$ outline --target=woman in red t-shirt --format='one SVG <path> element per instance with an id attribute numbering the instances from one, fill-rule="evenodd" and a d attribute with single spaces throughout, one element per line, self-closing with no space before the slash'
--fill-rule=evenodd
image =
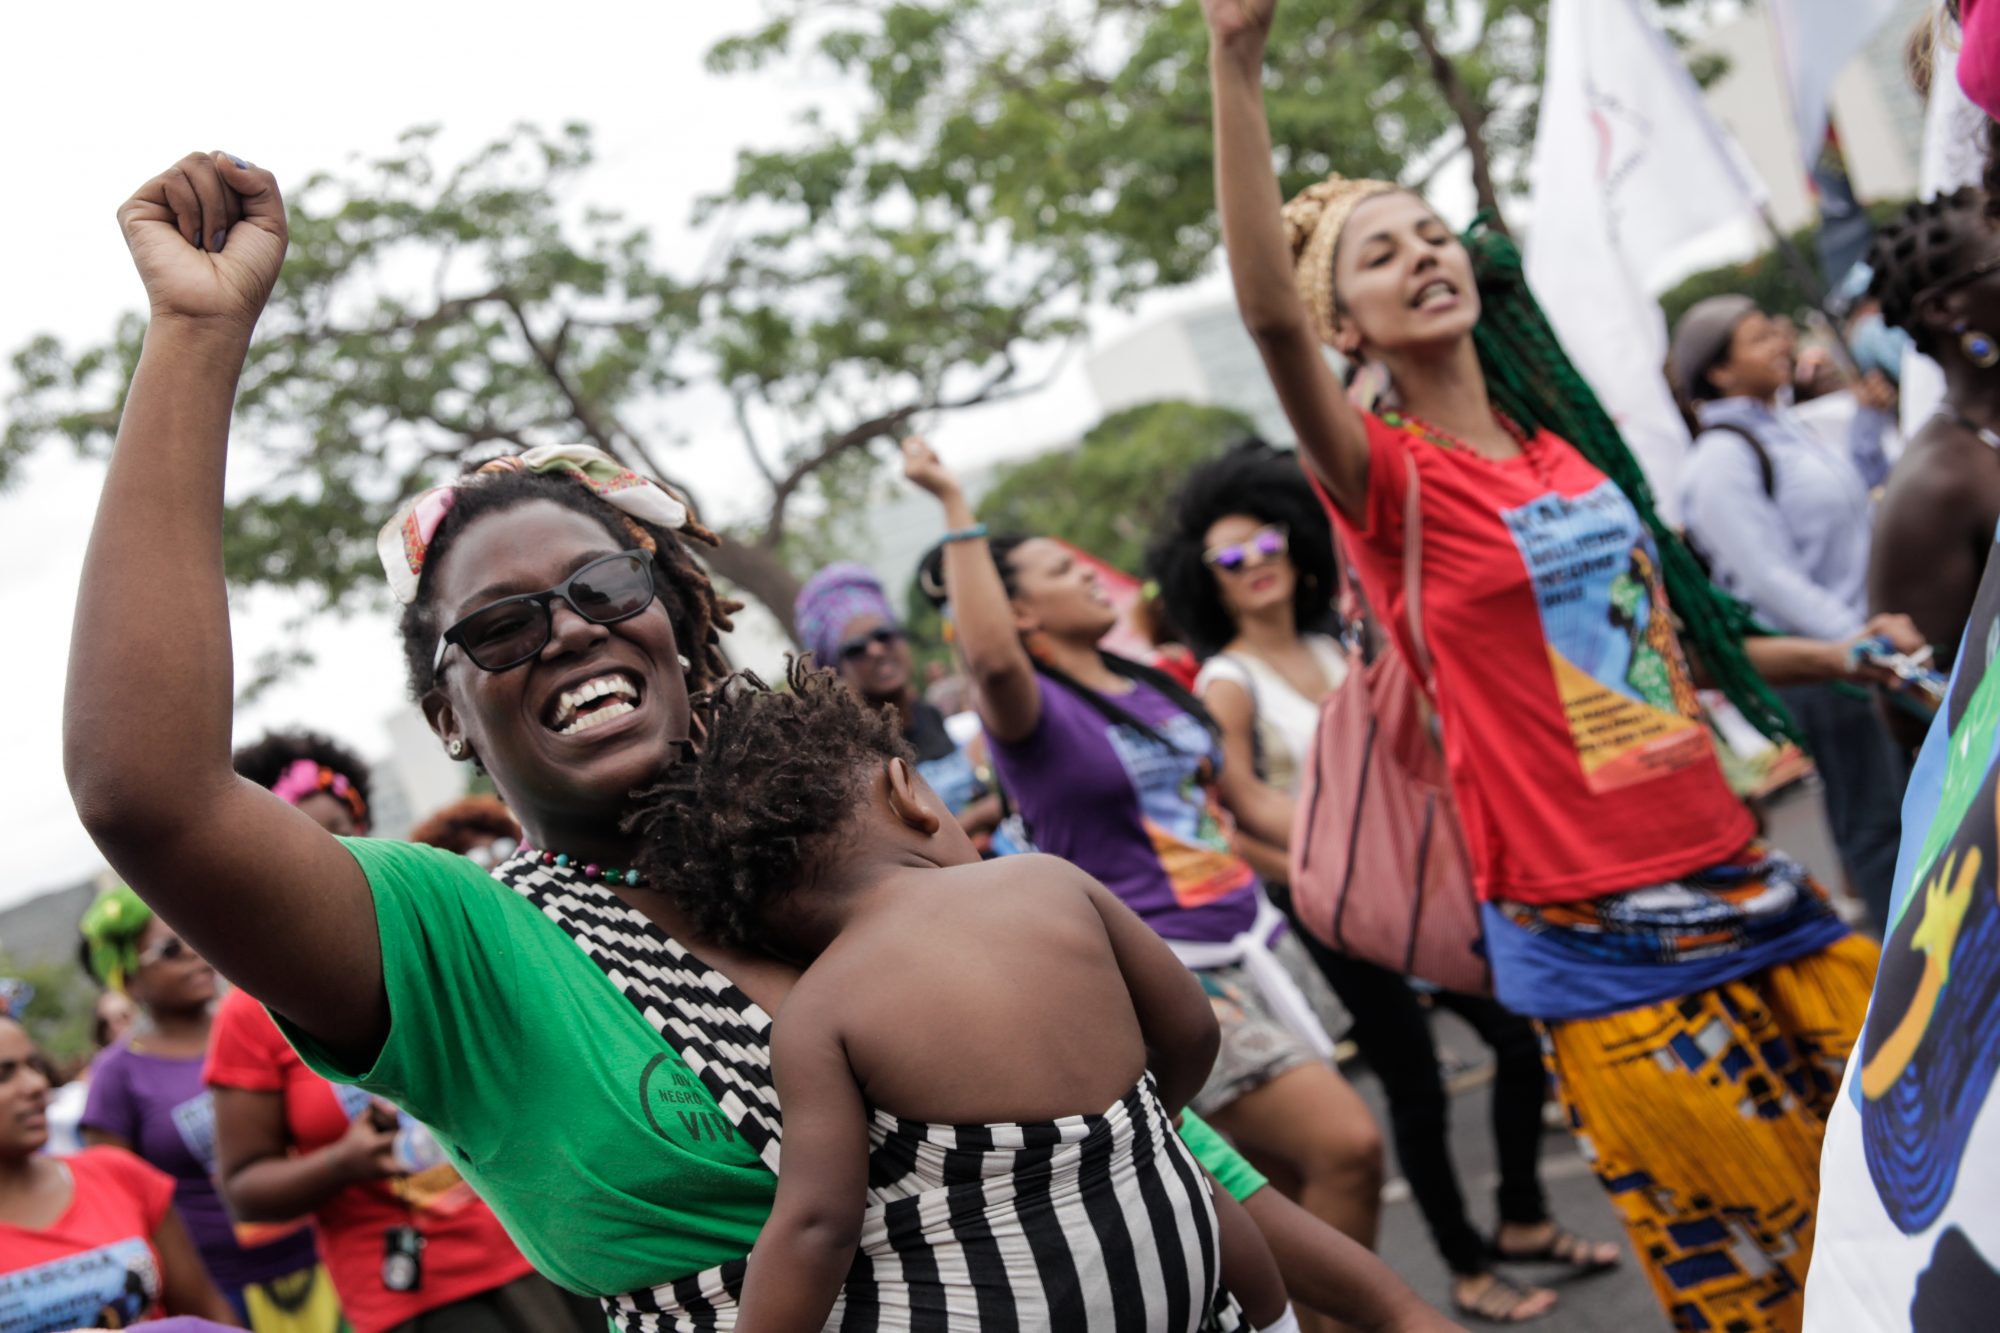
<path id="1" fill-rule="evenodd" d="M 46 1064 L 20 1024 L 0 1017 L 0 1327 L 11 1333 L 56 1333 L 85 1326 L 120 1328 L 163 1313 L 196 1315 L 238 1327 L 233 1311 L 208 1277 L 190 1237 L 172 1206 L 174 1179 L 120 1148 L 94 1147 L 60 1160 L 43 1154 L 48 1137 L 46 1111 L 51 1084 Z"/>
<path id="2" fill-rule="evenodd" d="M 1734 701 L 1774 731 L 1788 722 L 1748 666 L 1784 683 L 1849 675 L 1848 645 L 1773 639 L 1756 643 L 1747 664 L 1733 610 L 1702 583 L 1652 514 L 1641 475 L 1538 314 L 1500 242 L 1481 241 L 1495 261 L 1485 340 L 1474 343 L 1485 299 L 1466 246 L 1416 196 L 1389 183 L 1330 179 L 1280 209 L 1260 80 L 1274 0 L 1207 0 L 1221 213 L 1237 301 L 1373 605 L 1432 690 L 1476 874 L 1496 988 L 1503 1003 L 1543 1023 L 1556 1081 L 1660 1298 L 1682 1326 L 1792 1329 L 1800 1323 L 1823 1124 L 1865 1007 L 1878 952 L 1847 931 L 1797 862 L 1754 841 L 1754 822 L 1725 784 L 1680 639 L 1685 632 Z M 1323 343 L 1387 371 L 1396 407 L 1370 414 L 1352 407 L 1324 358 Z M 1507 372 L 1493 382 L 1532 431 L 1503 416 L 1490 393 L 1486 363 Z M 1544 427 L 1565 421 L 1592 459 Z M 1915 639 L 1898 617 L 1874 628 Z M 1421 598 L 1405 577 L 1415 551 Z"/>
<path id="3" fill-rule="evenodd" d="M 205 1077 L 215 1095 L 223 1191 L 243 1221 L 281 1221 L 310 1212 L 318 1223 L 322 1253 L 345 1312 L 357 1333 L 383 1333 L 438 1309 L 471 1300 L 496 1306 L 492 1320 L 478 1327 L 509 1330 L 522 1303 L 551 1320 L 526 1327 L 572 1328 L 556 1294 L 518 1251 L 492 1213 L 446 1161 L 409 1174 L 398 1157 L 397 1140 L 405 1121 L 389 1106 L 353 1088 L 330 1084 L 305 1066 L 260 1004 L 239 989 L 226 996 L 217 1012 Z M 395 1255 L 413 1261 L 394 1273 Z"/>

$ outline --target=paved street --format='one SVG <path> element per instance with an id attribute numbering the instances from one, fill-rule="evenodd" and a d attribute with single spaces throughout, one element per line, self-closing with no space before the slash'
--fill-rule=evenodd
<path id="1" fill-rule="evenodd" d="M 1652 1295 L 1629 1261 L 1626 1267 L 1601 1275 L 1556 1285 L 1561 1301 L 1550 1317 L 1522 1326 L 1551 1333 L 1665 1333 L 1668 1325 Z M 1484 1077 L 1464 1076 L 1459 1082 L 1476 1084 L 1460 1091 L 1452 1101 L 1452 1147 L 1475 1226 L 1487 1233 L 1494 1223 L 1495 1157 L 1489 1118 L 1489 1083 Z M 1392 1180 L 1385 1203 L 1379 1248 L 1384 1257 L 1440 1310 L 1451 1311 L 1448 1273 L 1431 1245 L 1421 1217 L 1400 1178 L 1391 1149 Z M 1592 1238 L 1614 1238 L 1624 1243 L 1623 1232 L 1601 1189 L 1565 1133 L 1550 1132 L 1544 1142 L 1543 1173 L 1553 1212 L 1564 1224 Z M 1470 1029 L 1450 1014 L 1438 1014 L 1434 1020 L 1439 1046 L 1483 1066 L 1487 1051 Z M 1378 1083 L 1356 1066 L 1357 1085 L 1375 1107 L 1386 1132 L 1387 1118 Z M 1520 1268 L 1509 1271 L 1522 1278 L 1547 1280 L 1551 1270 Z M 1470 1329 L 1497 1327 L 1460 1319 Z"/>

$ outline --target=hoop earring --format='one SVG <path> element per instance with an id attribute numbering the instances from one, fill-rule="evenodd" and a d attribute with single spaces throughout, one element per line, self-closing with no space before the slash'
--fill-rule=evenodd
<path id="1" fill-rule="evenodd" d="M 1959 334 L 1959 345 L 1964 356 L 1975 368 L 1986 369 L 2000 363 L 2000 347 L 1991 336 L 1981 331 L 1969 329 L 1962 321 L 1954 331 Z"/>

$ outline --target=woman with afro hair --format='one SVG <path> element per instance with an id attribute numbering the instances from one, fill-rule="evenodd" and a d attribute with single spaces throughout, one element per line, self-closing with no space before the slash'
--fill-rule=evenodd
<path id="1" fill-rule="evenodd" d="M 1225 806 L 1293 799 L 1310 754 L 1322 701 L 1347 677 L 1349 664 L 1334 630 L 1339 568 L 1331 525 L 1293 455 L 1251 439 L 1191 473 L 1170 509 L 1170 524 L 1149 551 L 1148 567 L 1169 613 L 1205 660 L 1195 690 L 1221 727 L 1224 754 L 1219 790 Z M 1439 993 L 1435 1001 L 1459 1014 L 1493 1050 L 1498 1064 L 1491 1109 L 1499 1163 L 1498 1234 L 1492 1246 L 1472 1227 L 1449 1153 L 1447 1098 L 1425 1009 L 1404 978 L 1374 964 L 1336 952 L 1300 928 L 1299 937 L 1355 1021 L 1349 1034 L 1384 1085 L 1396 1154 L 1436 1245 L 1453 1276 L 1455 1305 L 1464 1310 L 1507 1307 L 1510 1319 L 1523 1320 L 1547 1313 L 1557 1301 L 1553 1290 L 1518 1286 L 1492 1271 L 1493 1255 L 1558 1248 L 1582 1272 L 1616 1262 L 1617 1246 L 1592 1243 L 1564 1232 L 1551 1221 L 1537 1172 L 1546 1081 L 1533 1024 L 1484 997 Z M 1239 831 L 1238 845 L 1263 877 L 1268 893 L 1289 915 L 1289 849 Z"/>

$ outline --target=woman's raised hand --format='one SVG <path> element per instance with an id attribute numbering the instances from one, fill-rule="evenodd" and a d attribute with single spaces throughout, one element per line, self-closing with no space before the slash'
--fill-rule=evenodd
<path id="1" fill-rule="evenodd" d="M 238 327 L 247 337 L 278 279 L 287 244 L 287 226 L 282 200 L 273 174 L 222 152 L 190 155 L 140 187 L 119 210 L 120 225 L 149 297 L 153 318 L 210 322 L 222 328 Z"/>
<path id="2" fill-rule="evenodd" d="M 1219 45 L 1247 38 L 1261 40 L 1268 35 L 1277 8 L 1277 0 L 1200 0 L 1213 40 Z"/>
<path id="3" fill-rule="evenodd" d="M 909 482 L 943 501 L 948 502 L 961 494 L 960 484 L 954 473 L 942 463 L 933 449 L 922 436 L 910 436 L 902 442 L 904 476 Z"/>

